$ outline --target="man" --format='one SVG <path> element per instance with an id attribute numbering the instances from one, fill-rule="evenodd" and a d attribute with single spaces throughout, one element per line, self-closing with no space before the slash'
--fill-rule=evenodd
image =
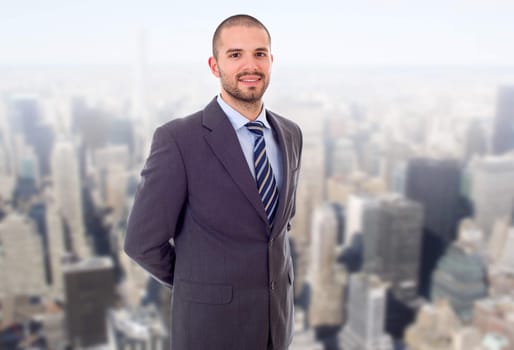
<path id="1" fill-rule="evenodd" d="M 213 56 L 209 58 L 210 70 L 221 81 L 221 93 L 202 110 L 187 117 L 166 123 L 155 131 L 150 154 L 142 171 L 142 178 L 128 222 L 125 244 L 127 254 L 165 285 L 173 288 L 171 344 L 173 350 L 286 350 L 292 339 L 293 299 L 293 269 L 287 233 L 293 214 L 302 143 L 301 131 L 296 124 L 264 108 L 262 97 L 269 83 L 272 61 L 270 36 L 263 24 L 251 16 L 237 15 L 228 18 L 219 25 L 213 37 Z"/>

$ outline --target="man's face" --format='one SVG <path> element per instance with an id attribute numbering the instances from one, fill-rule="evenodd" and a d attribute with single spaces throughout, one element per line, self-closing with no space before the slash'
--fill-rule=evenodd
<path id="1" fill-rule="evenodd" d="M 260 101 L 269 83 L 272 61 L 273 59 L 270 50 L 270 44 L 269 39 L 265 30 L 258 27 L 234 26 L 222 29 L 220 39 L 217 46 L 217 58 L 211 57 L 209 60 L 209 65 L 213 74 L 221 80 L 222 96 L 230 101 L 239 102 L 254 103 Z"/>

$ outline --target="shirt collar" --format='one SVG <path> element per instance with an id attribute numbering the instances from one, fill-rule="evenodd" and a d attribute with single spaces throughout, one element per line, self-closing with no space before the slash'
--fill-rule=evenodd
<path id="1" fill-rule="evenodd" d="M 217 101 L 221 108 L 227 116 L 234 129 L 238 130 L 243 127 L 250 121 L 225 102 L 221 97 L 221 95 L 217 95 Z M 256 119 L 256 121 L 260 121 L 264 124 L 265 128 L 271 129 L 267 120 L 266 115 L 266 111 L 263 104 L 263 107 L 259 115 Z"/>

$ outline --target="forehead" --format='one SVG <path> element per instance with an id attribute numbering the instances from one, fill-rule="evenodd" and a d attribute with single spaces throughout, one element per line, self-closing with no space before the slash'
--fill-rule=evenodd
<path id="1" fill-rule="evenodd" d="M 270 41 L 267 32 L 263 28 L 256 26 L 233 25 L 223 28 L 220 33 L 218 45 L 221 49 L 236 48 L 241 48 L 270 47 Z"/>

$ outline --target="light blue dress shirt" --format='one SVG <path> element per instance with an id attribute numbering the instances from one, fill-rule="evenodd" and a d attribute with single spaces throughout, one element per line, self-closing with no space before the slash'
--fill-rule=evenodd
<path id="1" fill-rule="evenodd" d="M 255 178 L 255 169 L 253 157 L 253 149 L 255 140 L 257 136 L 250 131 L 244 126 L 250 121 L 230 106 L 218 94 L 217 101 L 221 108 L 227 116 L 236 133 L 250 171 L 253 177 Z M 274 137 L 271 127 L 266 118 L 266 111 L 264 105 L 256 121 L 261 121 L 264 125 L 264 138 L 266 145 L 266 152 L 272 168 L 279 191 L 282 185 L 282 170 L 281 155 L 279 147 Z"/>

